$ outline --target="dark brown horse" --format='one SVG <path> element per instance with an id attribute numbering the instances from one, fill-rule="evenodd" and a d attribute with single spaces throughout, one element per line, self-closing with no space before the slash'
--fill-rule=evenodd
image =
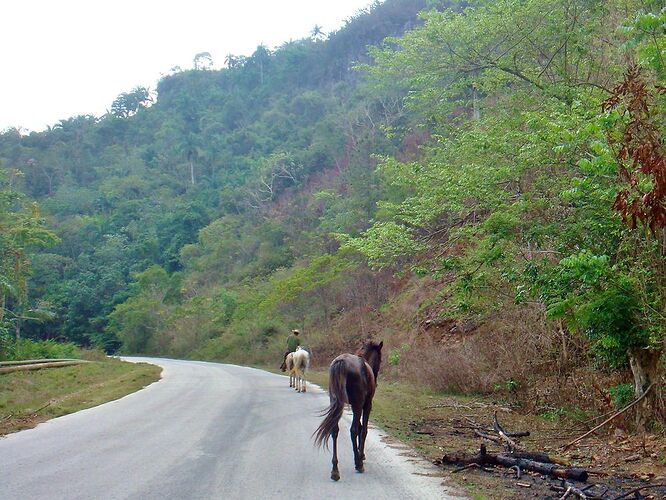
<path id="1" fill-rule="evenodd" d="M 334 359 L 330 366 L 329 373 L 329 388 L 330 404 L 327 410 L 323 413 L 324 419 L 313 435 L 315 439 L 315 443 L 320 446 L 327 446 L 328 435 L 332 436 L 333 446 L 333 451 L 331 479 L 336 481 L 340 479 L 337 455 L 337 439 L 339 431 L 338 423 L 343 413 L 345 403 L 349 403 L 352 408 L 353 414 L 351 429 L 351 437 L 354 455 L 355 467 L 358 472 L 364 472 L 363 462 L 365 458 L 364 449 L 368 428 L 368 421 L 377 382 L 377 378 L 381 362 L 381 350 L 384 342 L 365 341 L 356 354 L 343 354 Z"/>

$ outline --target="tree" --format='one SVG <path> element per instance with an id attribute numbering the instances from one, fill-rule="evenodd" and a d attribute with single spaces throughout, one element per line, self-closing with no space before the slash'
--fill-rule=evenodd
<path id="1" fill-rule="evenodd" d="M 242 67 L 245 63 L 247 59 L 243 56 L 239 56 L 229 53 L 225 56 L 225 63 L 229 69 L 232 69 Z"/>
<path id="2" fill-rule="evenodd" d="M 315 40 L 317 40 L 321 39 L 325 37 L 325 34 L 321 26 L 320 26 L 316 24 L 313 28 L 310 33 L 311 37 Z"/>
<path id="3" fill-rule="evenodd" d="M 195 70 L 211 70 L 213 67 L 213 60 L 211 54 L 208 52 L 197 53 L 194 57 L 193 62 Z"/>
<path id="4" fill-rule="evenodd" d="M 652 384 L 658 381 L 659 361 L 663 351 L 664 333 L 666 326 L 662 312 L 666 310 L 666 152 L 663 142 L 663 110 L 659 109 L 654 93 L 666 94 L 666 89 L 658 86 L 651 90 L 646 78 L 638 65 L 629 68 L 623 81 L 617 86 L 603 104 L 603 109 L 609 113 L 608 142 L 617 163 L 619 177 L 621 184 L 612 207 L 619 212 L 623 221 L 632 230 L 644 235 L 648 241 L 645 257 L 651 269 L 653 287 L 644 282 L 640 285 L 649 308 L 634 321 L 634 327 L 639 332 L 623 332 L 626 336 L 636 340 L 627 350 L 634 379 L 634 393 L 637 398 Z M 658 387 L 644 402 L 638 415 L 639 427 L 645 427 L 650 411 L 655 411 L 662 389 Z M 659 72 L 663 67 L 660 61 L 656 68 Z"/>
<path id="5" fill-rule="evenodd" d="M 257 47 L 255 51 L 249 59 L 248 62 L 252 65 L 256 66 L 259 71 L 259 81 L 260 85 L 264 85 L 264 77 L 265 69 L 270 62 L 271 58 L 271 52 L 262 44 Z"/>
<path id="6" fill-rule="evenodd" d="M 442 12 L 432 11 L 423 15 L 425 24 L 399 39 L 390 39 L 383 49 L 373 48 L 369 51 L 375 60 L 375 66 L 365 68 L 373 74 L 391 72 L 394 80 L 411 89 L 408 102 L 426 114 L 428 109 L 450 112 L 461 103 L 466 103 L 481 94 L 491 93 L 510 85 L 521 85 L 548 93 L 566 101 L 570 99 L 570 89 L 585 87 L 607 89 L 616 78 L 617 65 L 611 64 L 611 51 L 599 41 L 605 36 L 607 23 L 612 22 L 610 10 L 596 8 L 583 0 L 564 2 L 557 0 L 540 1 L 504 0 L 497 2 L 478 2 L 461 11 L 449 9 Z M 506 23 L 506 12 L 511 12 L 514 22 Z M 441 110 L 447 101 L 449 106 Z"/>
<path id="7" fill-rule="evenodd" d="M 159 266 L 154 265 L 142 272 L 133 274 L 134 281 L 131 285 L 132 290 L 131 295 L 125 302 L 117 305 L 109 316 L 109 330 L 115 334 L 122 342 L 124 351 L 130 353 L 149 353 L 154 347 L 155 337 L 160 333 L 167 318 L 168 300 L 178 294 L 173 290 L 180 285 L 180 277 L 176 275 L 169 276 L 164 269 Z"/>
<path id="8" fill-rule="evenodd" d="M 27 281 L 30 271 L 29 252 L 37 248 L 42 248 L 56 244 L 59 240 L 54 233 L 46 228 L 36 203 L 27 204 L 19 193 L 6 184 L 4 172 L 0 171 L 0 333 L 5 332 L 9 324 L 13 324 L 14 331 L 17 339 L 20 335 L 22 321 L 38 317 L 36 311 L 32 311 L 25 305 L 28 296 Z"/>
<path id="9" fill-rule="evenodd" d="M 271 201 L 288 186 L 297 184 L 299 180 L 299 176 L 301 168 L 288 153 L 282 152 L 276 152 L 266 159 L 265 163 L 259 173 L 255 182 L 251 184 L 248 193 L 251 197 L 249 202 L 251 206 L 257 208 L 266 203 Z"/>
<path id="10" fill-rule="evenodd" d="M 150 90 L 145 87 L 136 87 L 130 92 L 120 94 L 113 102 L 111 108 L 111 114 L 118 118 L 125 119 L 136 114 L 139 110 L 148 106 L 153 100 Z"/>

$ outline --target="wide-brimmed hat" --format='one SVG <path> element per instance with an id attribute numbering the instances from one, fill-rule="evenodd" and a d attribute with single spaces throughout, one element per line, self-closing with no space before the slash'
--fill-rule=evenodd
<path id="1" fill-rule="evenodd" d="M 294 329 L 293 328 L 292 333 L 299 334 L 300 334 L 300 331 L 298 329 Z"/>

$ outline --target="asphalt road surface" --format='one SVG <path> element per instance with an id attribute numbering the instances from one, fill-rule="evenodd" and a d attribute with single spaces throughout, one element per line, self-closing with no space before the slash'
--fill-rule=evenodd
<path id="1" fill-rule="evenodd" d="M 435 468 L 403 447 L 387 443 L 386 436 L 371 428 L 366 445 L 365 474 L 355 473 L 349 433 L 349 415 L 343 417 L 339 440 L 340 482 L 330 481 L 331 453 L 313 447 L 311 435 L 321 419 L 316 414 L 328 405 L 328 397 L 324 392 L 310 385 L 306 394 L 298 394 L 288 387 L 288 378 L 251 368 L 211 363 L 161 359 L 135 358 L 163 366 L 162 380 L 124 398 L 93 408 L 51 420 L 31 429 L 0 438 L 0 499 L 283 499 L 428 499 L 451 498 Z"/>

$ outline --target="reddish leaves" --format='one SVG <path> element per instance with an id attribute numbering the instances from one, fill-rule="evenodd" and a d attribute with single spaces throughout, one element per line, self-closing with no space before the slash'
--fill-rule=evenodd
<path id="1" fill-rule="evenodd" d="M 624 126 L 621 137 L 615 136 L 612 132 L 608 132 L 608 141 L 615 154 L 618 165 L 620 178 L 626 186 L 618 192 L 612 207 L 621 214 L 623 221 L 633 229 L 639 221 L 649 227 L 654 235 L 659 228 L 666 227 L 666 157 L 659 130 L 653 117 L 653 94 L 637 66 L 632 66 L 628 70 L 622 83 L 613 89 L 611 96 L 601 105 L 604 111 L 618 109 L 621 114 L 628 114 L 629 120 Z M 666 88 L 655 86 L 655 92 L 666 95 Z M 649 180 L 649 189 L 645 190 L 646 183 L 640 180 Z"/>

